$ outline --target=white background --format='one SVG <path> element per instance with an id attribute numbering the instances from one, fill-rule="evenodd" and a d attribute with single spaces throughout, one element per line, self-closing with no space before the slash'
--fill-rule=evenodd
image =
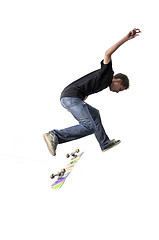
<path id="1" fill-rule="evenodd" d="M 19 240 L 32 239 L 104 239 L 113 240 L 120 239 L 124 240 L 159 239 L 159 175 L 158 132 L 158 90 L 159 86 L 158 67 L 159 42 L 158 27 L 158 6 L 157 1 L 108 1 L 100 0 L 96 1 L 88 0 L 46 1 L 38 0 L 16 1 L 2 0 L 0 6 L 0 111 L 0 213 L 1 223 L 0 238 L 4 240 L 13 239 Z M 57 155 L 54 159 L 48 151 L 42 136 L 43 133 L 53 129 L 60 129 L 77 123 L 72 117 L 60 104 L 60 94 L 65 86 L 86 74 L 99 68 L 105 52 L 108 48 L 127 34 L 134 27 L 140 28 L 143 32 L 140 36 L 124 44 L 112 57 L 114 73 L 121 72 L 127 74 L 130 80 L 130 89 L 118 94 L 110 92 L 109 89 L 89 97 L 87 102 L 100 110 L 104 127 L 110 138 L 121 139 L 121 144 L 107 152 L 102 153 L 93 135 L 79 140 L 60 145 L 57 149 Z M 71 152 L 79 147 L 85 153 L 61 189 L 54 192 L 51 188 L 52 181 L 49 177 L 51 173 L 59 170 L 67 164 L 66 153 Z"/>

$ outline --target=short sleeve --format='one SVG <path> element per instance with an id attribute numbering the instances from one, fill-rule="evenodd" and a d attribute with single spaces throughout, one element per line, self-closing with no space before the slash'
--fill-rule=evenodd
<path id="1" fill-rule="evenodd" d="M 101 68 L 99 72 L 100 74 L 100 76 L 102 76 L 110 72 L 113 72 L 114 74 L 112 67 L 112 59 L 108 64 L 104 64 L 104 60 L 102 60 L 101 63 Z"/>
<path id="2" fill-rule="evenodd" d="M 113 70 L 112 69 L 112 60 L 109 60 L 111 61 L 107 64 L 104 64 L 104 60 L 102 60 L 101 63 L 101 69 L 104 69 L 102 68 L 107 69 Z"/>

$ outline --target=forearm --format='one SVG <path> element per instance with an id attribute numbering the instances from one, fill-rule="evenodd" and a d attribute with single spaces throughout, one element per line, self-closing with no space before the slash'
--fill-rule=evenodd
<path id="1" fill-rule="evenodd" d="M 105 54 L 109 55 L 110 56 L 123 44 L 127 41 L 128 41 L 127 37 L 126 36 L 124 37 L 119 41 L 116 43 L 111 47 L 107 50 Z"/>

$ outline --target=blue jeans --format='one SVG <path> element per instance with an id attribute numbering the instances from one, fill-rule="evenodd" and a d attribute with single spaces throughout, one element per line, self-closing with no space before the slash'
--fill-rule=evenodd
<path id="1" fill-rule="evenodd" d="M 59 144 L 67 142 L 81 138 L 89 135 L 94 133 L 95 136 L 101 148 L 101 150 L 104 150 L 109 140 L 109 139 L 102 125 L 102 124 L 100 116 L 99 111 L 83 101 L 81 100 L 82 99 L 69 97 L 65 97 L 61 99 L 61 103 L 63 107 L 67 109 L 74 117 L 79 123 L 80 124 L 71 127 L 60 130 L 55 129 L 50 132 L 55 136 L 55 139 L 57 139 L 57 143 Z"/>

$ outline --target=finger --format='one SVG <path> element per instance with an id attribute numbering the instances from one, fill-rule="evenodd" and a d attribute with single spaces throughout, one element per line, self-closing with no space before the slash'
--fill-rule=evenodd
<path id="1" fill-rule="evenodd" d="M 130 35 L 133 36 L 134 35 L 134 31 L 132 31 L 134 30 L 130 31 Z"/>
<path id="2" fill-rule="evenodd" d="M 137 31 L 133 30 L 133 34 L 131 35 L 135 36 L 136 32 Z"/>
<path id="3" fill-rule="evenodd" d="M 138 30 L 135 28 L 132 30 L 135 32 Z"/>
<path id="4" fill-rule="evenodd" d="M 133 33 L 136 32 L 136 28 L 135 27 L 132 31 Z"/>

